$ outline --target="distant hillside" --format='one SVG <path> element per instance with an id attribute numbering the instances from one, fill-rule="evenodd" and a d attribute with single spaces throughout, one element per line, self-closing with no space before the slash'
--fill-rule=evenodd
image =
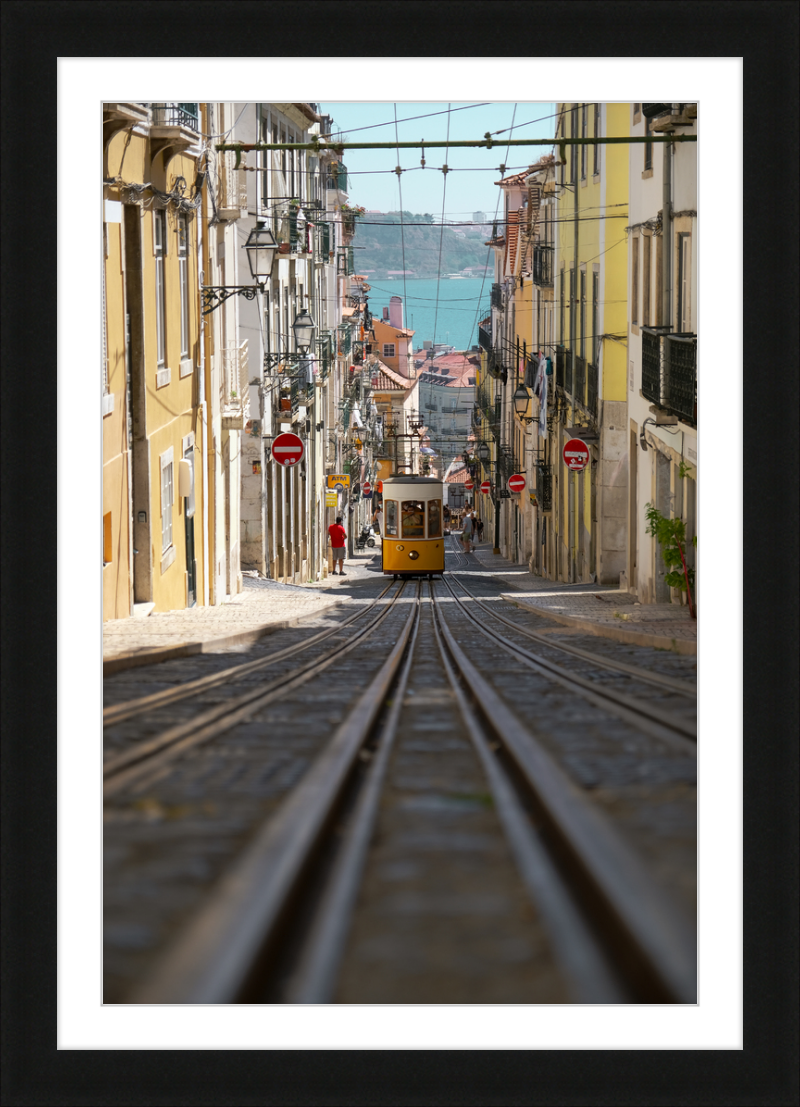
<path id="1" fill-rule="evenodd" d="M 441 274 L 459 272 L 470 267 L 483 268 L 489 260 L 489 248 L 484 245 L 487 235 L 482 228 L 433 226 L 433 215 L 403 212 L 402 238 L 399 212 L 383 213 L 370 212 L 358 219 L 354 246 L 358 247 L 355 262 L 357 272 L 374 270 L 376 279 L 385 277 L 388 271 L 411 270 L 417 278 L 436 277 L 439 272 L 439 253 L 441 237 Z"/>

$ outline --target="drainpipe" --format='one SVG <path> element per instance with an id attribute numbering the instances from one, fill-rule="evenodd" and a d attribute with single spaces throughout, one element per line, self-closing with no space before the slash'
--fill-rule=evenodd
<path id="1" fill-rule="evenodd" d="M 204 386 L 204 434 L 203 438 L 205 467 L 204 524 L 204 540 L 205 574 L 204 599 L 207 606 L 215 603 L 216 593 L 216 545 L 213 539 L 215 523 L 215 457 L 211 439 L 213 435 L 213 398 L 211 368 L 211 352 L 213 348 L 211 315 L 200 314 L 201 357 Z M 207 180 L 202 192 L 202 219 L 199 223 L 198 234 L 202 233 L 202 267 L 203 279 L 212 282 L 208 227 L 208 190 L 210 186 Z M 200 108 L 203 133 L 212 133 L 207 105 L 201 104 Z M 203 300 L 199 297 L 201 313 Z"/>
<path id="2" fill-rule="evenodd" d="M 670 326 L 672 301 L 670 279 L 672 244 L 671 181 L 672 145 L 668 142 L 663 144 L 662 220 L 662 289 L 661 322 L 663 326 Z"/>

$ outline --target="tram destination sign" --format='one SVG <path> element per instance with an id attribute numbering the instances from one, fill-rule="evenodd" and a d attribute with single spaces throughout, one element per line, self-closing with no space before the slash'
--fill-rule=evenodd
<path id="1" fill-rule="evenodd" d="M 304 443 L 297 435 L 290 433 L 282 433 L 274 439 L 271 452 L 274 460 L 284 467 L 291 467 L 297 464 L 302 458 L 304 454 Z"/>
<path id="2" fill-rule="evenodd" d="M 590 456 L 589 448 L 583 440 L 576 438 L 572 438 L 564 445 L 562 453 L 564 462 L 569 470 L 573 472 L 580 472 L 586 469 L 589 462 Z"/>

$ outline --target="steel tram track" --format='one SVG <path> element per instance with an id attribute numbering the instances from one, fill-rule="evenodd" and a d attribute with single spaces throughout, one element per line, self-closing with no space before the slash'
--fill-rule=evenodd
<path id="1" fill-rule="evenodd" d="M 106 759 L 103 766 L 104 782 L 104 798 L 109 798 L 142 779 L 188 750 L 216 737 L 240 723 L 245 722 L 267 705 L 316 676 L 358 645 L 385 621 L 398 598 L 403 594 L 405 582 L 401 582 L 385 607 L 347 641 L 305 663 L 290 677 L 282 676 L 206 709 L 187 721 L 168 728 L 148 738 L 137 741 L 126 749 Z M 254 663 L 248 663 L 251 671 L 308 647 L 311 642 L 307 641 Z M 365 612 L 360 612 L 335 628 L 314 637 L 312 641 L 317 642 L 335 633 Z M 218 674 L 213 674 L 208 687 L 219 685 Z M 387 586 L 373 604 L 365 610 L 370 610 L 392 586 Z M 239 674 L 247 666 L 239 666 Z"/>
<path id="2" fill-rule="evenodd" d="M 313 635 L 299 643 L 274 652 L 265 657 L 224 669 L 167 689 L 105 707 L 103 713 L 103 726 L 112 726 L 118 723 L 211 689 L 237 680 L 293 656 L 330 637 L 364 616 L 385 596 L 394 582 L 389 582 L 376 598 L 355 613 L 333 627 Z"/>
<path id="3" fill-rule="evenodd" d="M 496 613 L 469 590 L 460 578 L 454 578 L 456 582 L 471 599 L 489 615 L 521 634 L 554 651 L 560 651 L 590 662 L 599 667 L 618 672 L 644 683 L 696 700 L 697 694 L 696 687 L 682 681 L 656 673 L 619 661 L 603 657 L 590 651 L 561 642 L 557 642 L 529 628 Z M 453 552 L 468 565 L 465 555 L 456 548 Z"/>
<path id="4" fill-rule="evenodd" d="M 432 583 L 429 587 L 434 632 L 446 676 L 485 776 L 521 879 L 549 933 L 552 946 L 580 1002 L 695 1002 L 695 958 L 693 929 L 604 816 L 588 802 L 462 652 L 445 620 Z M 297 786 L 257 833 L 250 846 L 220 881 L 203 909 L 169 947 L 129 1001 L 144 1003 L 256 1003 L 264 974 L 279 955 L 281 937 L 320 846 L 331 827 L 366 741 L 378 741 L 349 817 L 346 838 L 335 859 L 286 994 L 289 1002 L 330 1003 L 361 883 L 419 635 L 422 585 L 418 585 L 416 602 L 388 659 Z"/>

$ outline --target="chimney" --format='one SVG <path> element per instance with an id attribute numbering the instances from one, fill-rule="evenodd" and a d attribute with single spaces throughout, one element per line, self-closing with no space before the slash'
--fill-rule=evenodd
<path id="1" fill-rule="evenodd" d="M 389 308 L 384 306 L 382 317 L 384 322 L 388 323 L 389 319 Z"/>
<path id="2" fill-rule="evenodd" d="M 403 302 L 401 296 L 393 295 L 390 300 L 389 317 L 391 325 L 399 329 L 403 329 Z"/>

